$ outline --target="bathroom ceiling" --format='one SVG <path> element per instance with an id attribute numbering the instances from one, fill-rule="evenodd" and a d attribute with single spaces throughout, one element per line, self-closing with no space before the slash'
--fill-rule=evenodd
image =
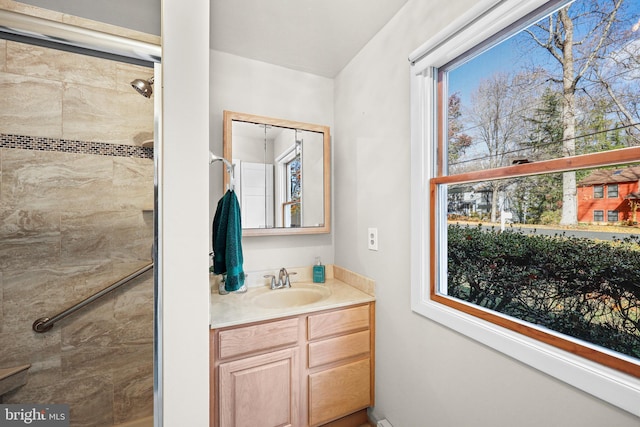
<path id="1" fill-rule="evenodd" d="M 408 0 L 276 0 L 272 1 L 258 0 L 211 0 L 211 19 L 210 48 L 236 55 L 322 76 L 333 78 L 394 15 Z"/>

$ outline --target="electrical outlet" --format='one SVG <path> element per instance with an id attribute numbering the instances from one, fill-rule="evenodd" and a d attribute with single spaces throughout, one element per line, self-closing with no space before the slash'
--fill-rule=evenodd
<path id="1" fill-rule="evenodd" d="M 368 234 L 367 232 L 368 242 L 368 249 L 370 250 L 377 251 L 378 249 L 378 229 L 376 228 L 368 228 Z"/>

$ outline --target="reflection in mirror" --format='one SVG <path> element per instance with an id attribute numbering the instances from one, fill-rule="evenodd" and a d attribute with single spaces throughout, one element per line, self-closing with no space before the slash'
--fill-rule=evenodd
<path id="1" fill-rule="evenodd" d="M 241 204 L 243 235 L 306 234 L 330 232 L 330 162 L 330 141 L 329 128 L 324 126 L 224 111 L 224 156 L 235 164 L 235 191 Z M 229 179 L 225 176 L 225 189 Z"/>

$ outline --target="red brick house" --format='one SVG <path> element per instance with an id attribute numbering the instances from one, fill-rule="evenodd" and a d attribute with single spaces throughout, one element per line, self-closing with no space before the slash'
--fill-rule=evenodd
<path id="1" fill-rule="evenodd" d="M 640 165 L 621 169 L 596 170 L 579 182 L 577 187 L 578 207 L 578 221 L 589 223 L 609 223 L 627 221 L 638 221 L 635 217 L 636 205 L 640 206 L 640 190 L 639 186 L 640 174 Z"/>

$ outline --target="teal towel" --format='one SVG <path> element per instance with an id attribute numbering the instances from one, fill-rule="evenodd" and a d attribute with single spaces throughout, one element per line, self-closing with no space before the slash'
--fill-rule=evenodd
<path id="1" fill-rule="evenodd" d="M 243 258 L 241 241 L 242 233 L 240 207 L 235 192 L 228 190 L 218 203 L 213 222 L 212 239 L 212 246 L 214 253 L 214 274 L 221 274 L 226 273 L 225 290 L 231 292 L 237 290 L 244 285 L 245 275 L 243 269 Z"/>

